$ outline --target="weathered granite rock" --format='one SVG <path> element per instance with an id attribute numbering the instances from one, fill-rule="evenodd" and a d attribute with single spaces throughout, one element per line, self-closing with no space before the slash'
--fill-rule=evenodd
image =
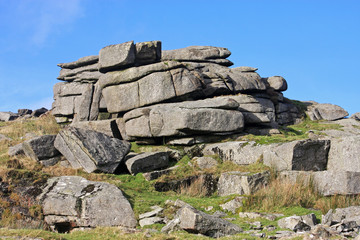
<path id="1" fill-rule="evenodd" d="M 278 221 L 278 226 L 281 228 L 286 228 L 291 229 L 291 230 L 296 232 L 299 231 L 309 231 L 311 230 L 311 226 L 315 226 L 316 222 L 316 218 L 314 214 L 310 214 L 312 215 L 300 216 L 296 216 L 296 215 L 288 217 L 283 218 Z"/>
<path id="2" fill-rule="evenodd" d="M 150 217 L 148 218 L 140 219 L 139 222 L 140 227 L 142 227 L 155 224 L 158 223 L 162 223 L 164 222 L 164 218 L 160 217 Z"/>
<path id="3" fill-rule="evenodd" d="M 84 121 L 74 122 L 70 125 L 73 127 L 89 130 L 91 130 L 103 133 L 111 137 L 116 138 L 122 139 L 122 137 L 116 121 L 116 119 L 110 119 L 108 120 L 88 121 Z"/>
<path id="4" fill-rule="evenodd" d="M 306 184 L 312 183 L 319 193 L 325 196 L 336 195 L 351 195 L 360 193 L 360 188 L 358 183 L 360 180 L 360 172 L 340 171 L 318 171 L 314 172 L 304 171 L 285 171 L 280 173 L 280 176 L 284 177 L 287 181 L 294 183 L 296 182 Z"/>
<path id="5" fill-rule="evenodd" d="M 276 106 L 276 120 L 278 124 L 283 125 L 289 125 L 299 123 L 303 117 L 303 115 L 296 106 L 292 103 L 288 101 L 289 102 L 278 102 L 278 104 Z"/>
<path id="6" fill-rule="evenodd" d="M 58 77 L 56 78 L 59 80 L 67 81 L 70 82 L 74 81 L 77 77 L 75 76 L 77 75 L 84 72 L 97 72 L 99 64 L 98 63 L 94 63 L 94 64 L 84 66 L 73 69 L 69 69 L 63 68 L 61 69 Z"/>
<path id="7" fill-rule="evenodd" d="M 245 194 L 250 195 L 257 191 L 261 188 L 267 185 L 270 177 L 270 172 L 266 171 L 259 173 L 251 174 L 248 172 L 235 172 L 229 172 L 221 174 L 218 184 L 218 195 L 223 196 L 234 194 L 238 194 L 242 195 Z"/>
<path id="8" fill-rule="evenodd" d="M 234 214 L 235 214 L 237 209 L 243 206 L 243 202 L 245 198 L 246 197 L 235 197 L 235 198 L 223 204 L 219 205 L 223 210 L 226 210 L 232 212 Z"/>
<path id="9" fill-rule="evenodd" d="M 22 148 L 25 154 L 26 155 L 32 159 L 36 161 L 46 160 L 52 158 L 56 157 L 60 155 L 60 152 L 54 147 L 54 143 L 56 136 L 57 135 L 43 135 L 45 136 L 40 136 L 26 141 L 22 143 Z"/>
<path id="10" fill-rule="evenodd" d="M 359 183 L 360 179 L 360 172 L 343 171 L 339 171 L 335 170 L 336 171 L 323 171 L 314 173 L 313 177 L 315 185 L 317 189 L 321 194 L 325 196 L 336 195 L 351 195 L 360 193 L 360 187 Z"/>
<path id="11" fill-rule="evenodd" d="M 122 44 L 110 45 L 101 49 L 99 53 L 99 71 L 103 73 L 121 68 L 131 65 L 135 63 L 135 46 L 133 41 L 129 41 L 129 42 L 122 43 Z"/>
<path id="12" fill-rule="evenodd" d="M 147 212 L 139 215 L 139 219 L 141 219 L 157 216 L 162 213 L 164 209 L 158 206 L 153 206 L 152 209 L 153 207 L 153 211 Z"/>
<path id="13" fill-rule="evenodd" d="M 204 174 L 206 175 L 201 175 L 191 176 L 183 179 L 177 180 L 167 181 L 163 182 L 157 181 L 154 186 L 155 190 L 160 192 L 173 191 L 178 192 L 178 193 L 182 192 L 186 193 L 188 190 L 193 191 L 194 189 L 199 193 L 203 194 L 205 196 L 210 196 L 215 192 L 217 188 L 218 178 L 210 174 Z"/>
<path id="14" fill-rule="evenodd" d="M 268 146 L 264 145 L 258 145 L 254 142 L 238 141 L 240 142 L 229 142 L 209 144 L 205 146 L 205 147 L 202 151 L 202 155 L 212 155 L 216 154 L 224 161 L 230 161 L 236 164 L 241 165 L 245 165 L 255 163 L 262 159 L 263 153 Z"/>
<path id="15" fill-rule="evenodd" d="M 148 181 L 154 180 L 160 178 L 161 176 L 169 174 L 172 171 L 178 167 L 179 166 L 174 166 L 166 169 L 153 171 L 145 173 L 143 173 L 144 178 Z"/>
<path id="16" fill-rule="evenodd" d="M 286 143 L 274 144 L 269 145 L 266 151 L 264 151 L 263 157 L 263 161 L 265 165 L 275 167 L 278 171 L 289 170 L 321 171 L 326 169 L 330 144 L 330 140 L 316 140 L 309 139 L 305 140 L 300 140 Z"/>
<path id="17" fill-rule="evenodd" d="M 10 156 L 14 156 L 18 155 L 25 154 L 24 152 L 22 143 L 16 145 L 15 146 L 9 147 L 8 154 Z"/>
<path id="18" fill-rule="evenodd" d="M 14 120 L 19 117 L 18 116 L 18 115 L 14 113 L 10 112 L 0 112 L 0 121 L 5 121 L 5 122 Z"/>
<path id="19" fill-rule="evenodd" d="M 105 134 L 99 132 L 72 127 L 68 127 L 60 132 L 57 136 L 55 142 L 55 146 L 66 158 L 69 161 L 73 168 L 82 168 L 87 172 L 91 172 L 98 171 L 108 173 L 113 173 L 130 150 L 130 144 L 131 143 L 114 138 L 112 138 Z"/>
<path id="20" fill-rule="evenodd" d="M 343 208 L 337 208 L 334 210 L 330 209 L 327 213 L 326 215 L 323 215 L 321 224 L 325 224 L 330 226 L 338 223 L 342 223 L 346 222 L 355 221 L 360 227 L 360 206 L 349 206 L 351 207 Z"/>
<path id="21" fill-rule="evenodd" d="M 225 220 L 213 216 L 197 210 L 191 207 L 185 206 L 178 211 L 177 215 L 180 221 L 179 226 L 184 230 L 193 233 L 200 233 L 212 237 L 220 237 L 228 235 L 231 235 L 239 233 L 243 231 L 239 226 L 231 223 Z"/>
<path id="22" fill-rule="evenodd" d="M 166 50 L 162 51 L 162 60 L 174 60 L 185 61 L 189 60 L 194 61 L 198 60 L 199 61 L 205 61 L 208 59 L 216 59 L 221 58 L 225 59 L 231 55 L 231 53 L 228 49 L 219 47 L 203 46 L 191 46 L 189 47 L 172 50 Z"/>
<path id="23" fill-rule="evenodd" d="M 360 121 L 360 112 L 358 112 L 353 114 L 349 117 L 352 119 L 354 119 Z"/>
<path id="24" fill-rule="evenodd" d="M 124 115 L 126 134 L 131 137 L 151 137 L 174 136 L 209 133 L 224 132 L 238 132 L 242 130 L 243 126 L 243 117 L 240 111 L 233 110 L 229 110 L 238 106 L 236 102 L 230 99 L 214 98 L 215 99 L 192 101 L 194 102 L 188 102 L 161 104 L 146 108 L 140 108 L 129 112 Z"/>
<path id="25" fill-rule="evenodd" d="M 56 65 L 62 68 L 73 69 L 88 65 L 90 65 L 98 62 L 99 58 L 97 55 L 91 55 L 93 56 L 88 56 L 80 58 L 77 60 L 72 62 L 66 63 L 60 63 Z"/>
<path id="26" fill-rule="evenodd" d="M 156 62 L 161 60 L 161 41 L 151 41 L 147 42 L 140 42 L 135 44 L 136 52 L 136 63 L 141 64 L 147 64 Z"/>
<path id="27" fill-rule="evenodd" d="M 345 136 L 347 137 L 337 138 L 331 139 L 331 147 L 329 152 L 327 169 L 337 171 L 347 171 L 360 172 L 360 136 Z"/>
<path id="28" fill-rule="evenodd" d="M 311 120 L 327 120 L 331 121 L 341 119 L 347 116 L 348 116 L 348 112 L 339 106 L 331 104 L 321 104 L 313 102 L 307 102 L 309 105 L 306 112 Z"/>
<path id="29" fill-rule="evenodd" d="M 210 169 L 215 167 L 219 164 L 218 163 L 214 158 L 210 157 L 198 157 L 200 158 L 196 158 L 194 161 L 198 167 L 202 170 Z"/>
<path id="30" fill-rule="evenodd" d="M 169 161 L 169 153 L 167 152 L 149 152 L 145 153 L 142 153 L 126 159 L 125 163 L 127 167 L 127 168 L 131 174 L 135 175 L 140 172 L 148 172 L 159 169 L 163 168 L 168 167 Z"/>
<path id="31" fill-rule="evenodd" d="M 20 116 L 29 115 L 30 114 L 31 115 L 32 114 L 32 110 L 28 109 L 18 109 L 18 115 Z"/>
<path id="32" fill-rule="evenodd" d="M 81 177 L 75 176 L 64 176 L 49 179 L 47 185 L 38 197 L 41 203 L 46 222 L 53 231 L 62 232 L 68 232 L 74 228 L 85 228 L 101 226 L 117 226 L 134 227 L 138 224 L 130 204 L 123 194 L 122 191 L 115 186 L 107 183 L 89 181 Z"/>
<path id="33" fill-rule="evenodd" d="M 270 85 L 268 86 L 270 87 L 277 91 L 286 91 L 288 86 L 286 81 L 283 77 L 279 76 L 271 76 L 273 77 L 266 78 L 266 82 Z"/>
<path id="34" fill-rule="evenodd" d="M 245 66 L 240 66 L 242 67 L 237 67 L 238 70 L 244 72 L 255 72 L 259 69 L 257 68 L 256 68 Z"/>
<path id="35" fill-rule="evenodd" d="M 275 219 L 281 217 L 285 216 L 282 214 L 273 213 L 269 213 L 251 212 L 239 212 L 239 217 L 242 218 L 251 218 L 249 219 L 262 218 L 267 219 L 271 221 L 277 220 Z"/>
<path id="36" fill-rule="evenodd" d="M 34 110 L 31 115 L 35 117 L 39 117 L 44 114 L 48 112 L 48 109 L 43 107 L 42 108 Z"/>

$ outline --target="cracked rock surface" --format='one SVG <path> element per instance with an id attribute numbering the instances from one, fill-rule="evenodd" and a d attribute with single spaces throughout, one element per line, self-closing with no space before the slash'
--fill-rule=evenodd
<path id="1" fill-rule="evenodd" d="M 114 185 L 106 183 L 100 182 L 89 181 L 81 177 L 75 176 L 63 176 L 49 179 L 46 186 L 38 197 L 41 202 L 45 218 L 45 222 L 49 225 L 52 230 L 59 232 L 68 232 L 75 228 L 88 228 L 100 226 L 116 226 L 135 227 L 137 224 L 134 213 L 130 204 L 123 194 L 121 190 Z"/>

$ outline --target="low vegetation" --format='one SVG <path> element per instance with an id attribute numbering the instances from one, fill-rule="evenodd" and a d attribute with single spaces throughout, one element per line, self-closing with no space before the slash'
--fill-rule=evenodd
<path id="1" fill-rule="evenodd" d="M 7 154 L 8 148 L 23 141 L 26 134 L 33 133 L 37 135 L 50 134 L 55 134 L 61 129 L 50 115 L 36 120 L 29 120 L 4 123 L 0 122 L 0 133 L 12 139 L 0 142 L 0 181 L 8 184 L 12 192 L 8 194 L 4 193 L 0 194 L 0 212 L 1 216 L 0 225 L 0 236 L 39 237 L 45 239 L 120 239 L 142 239 L 150 237 L 154 239 L 208 239 L 208 238 L 190 234 L 182 231 L 169 234 L 155 233 L 151 231 L 138 231 L 132 232 L 118 228 L 99 228 L 86 231 L 77 231 L 67 234 L 60 234 L 47 231 L 46 225 L 41 221 L 42 217 L 41 208 L 36 201 L 16 191 L 17 187 L 27 184 L 41 186 L 49 177 L 65 175 L 78 175 L 94 181 L 104 181 L 114 184 L 123 190 L 133 207 L 136 217 L 140 214 L 151 210 L 151 206 L 157 205 L 165 207 L 164 201 L 180 199 L 200 210 L 211 214 L 220 209 L 219 205 L 231 200 L 234 196 L 219 197 L 216 193 L 210 196 L 205 197 L 200 183 L 190 188 L 183 187 L 180 192 L 157 192 L 154 187 L 155 181 L 169 181 L 202 174 L 211 174 L 218 177 L 223 172 L 231 171 L 258 172 L 266 170 L 272 171 L 272 178 L 268 186 L 251 196 L 247 196 L 243 206 L 238 211 L 251 211 L 275 213 L 282 213 L 288 216 L 295 214 L 302 215 L 312 212 L 316 214 L 318 218 L 332 208 L 343 207 L 360 204 L 360 196 L 341 196 L 323 197 L 318 194 L 311 183 L 305 184 L 300 181 L 294 185 L 280 180 L 270 168 L 260 162 L 246 166 L 240 166 L 224 161 L 217 157 L 213 156 L 218 162 L 218 166 L 205 171 L 200 169 L 192 158 L 186 155 L 172 165 L 178 165 L 171 175 L 166 175 L 157 180 L 147 182 L 141 173 L 134 176 L 126 174 L 120 175 L 87 173 L 58 165 L 51 167 L 43 167 L 25 156 L 10 158 Z M 300 124 L 291 126 L 281 129 L 281 134 L 269 136 L 262 136 L 248 135 L 240 139 L 255 141 L 260 144 L 306 139 L 310 130 L 316 134 L 325 129 L 341 129 L 340 125 L 315 122 L 306 119 Z M 229 212 L 227 217 L 235 219 L 231 222 L 238 224 L 245 229 L 249 229 L 249 221 L 260 221 L 265 225 L 276 225 L 276 221 L 271 221 L 264 219 L 240 219 L 237 214 L 233 214 Z M 157 150 L 164 147 L 152 146 L 143 147 L 132 143 L 132 151 L 139 152 L 146 150 Z M 230 239 L 257 239 L 248 235 L 238 234 Z M 171 218 L 173 209 L 165 209 L 164 215 Z M 13 210 L 20 207 L 26 209 L 27 215 Z M 164 224 L 155 224 L 152 228 L 161 229 Z M 183 148 L 175 148 L 183 154 Z M 30 222 L 37 222 L 31 226 Z"/>

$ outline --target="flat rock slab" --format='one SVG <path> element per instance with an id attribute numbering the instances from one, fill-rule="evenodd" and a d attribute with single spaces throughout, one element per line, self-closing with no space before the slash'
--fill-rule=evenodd
<path id="1" fill-rule="evenodd" d="M 49 179 L 46 186 L 38 197 L 41 203 L 46 224 L 47 222 L 53 231 L 63 232 L 67 232 L 75 228 L 83 227 L 112 226 L 136 227 L 137 223 L 135 216 L 130 204 L 123 194 L 121 190 L 114 185 L 106 183 L 100 182 L 89 181 L 81 177 L 75 176 L 64 176 Z"/>
<path id="2" fill-rule="evenodd" d="M 250 195 L 257 191 L 261 188 L 267 185 L 270 177 L 270 172 L 266 171 L 259 173 L 251 174 L 247 172 L 241 172 L 235 171 L 237 172 L 229 172 L 221 174 L 218 184 L 218 195 L 223 196 L 234 194 L 238 194 L 242 195 L 245 194 Z"/>
<path id="3" fill-rule="evenodd" d="M 57 136 L 55 142 L 55 146 L 66 158 L 70 163 L 73 168 L 82 168 L 87 172 L 98 172 L 113 173 L 130 150 L 131 146 L 129 142 L 124 141 L 114 138 L 112 138 L 105 134 L 99 132 L 72 127 L 68 127 L 60 132 Z"/>
<path id="4" fill-rule="evenodd" d="M 135 46 L 133 41 L 129 41 L 129 42 L 122 43 L 122 44 L 110 45 L 101 49 L 99 53 L 99 71 L 104 73 L 105 72 L 121 68 L 135 63 Z"/>
<path id="5" fill-rule="evenodd" d="M 148 172 L 159 169 L 163 168 L 168 167 L 169 161 L 169 153 L 167 152 L 148 152 L 144 153 L 141 153 L 129 158 L 125 161 L 125 165 L 126 165 L 130 173 L 134 175 L 141 172 Z"/>
<path id="6" fill-rule="evenodd" d="M 226 48 L 207 46 L 191 46 L 189 47 L 172 50 L 166 50 L 162 51 L 162 60 L 197 60 L 216 59 L 221 58 L 225 59 L 231 55 L 231 52 Z"/>
<path id="7" fill-rule="evenodd" d="M 124 115 L 126 134 L 131 137 L 152 137 L 175 136 L 182 136 L 198 134 L 233 132 L 241 132 L 244 126 L 244 119 L 241 112 L 233 109 L 238 108 L 238 103 L 232 99 L 220 98 L 177 103 L 160 104 L 145 108 L 140 108 L 129 112 Z"/>

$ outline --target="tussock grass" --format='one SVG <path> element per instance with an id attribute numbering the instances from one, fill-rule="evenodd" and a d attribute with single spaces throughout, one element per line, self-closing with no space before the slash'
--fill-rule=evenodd
<path id="1" fill-rule="evenodd" d="M 60 126 L 56 122 L 54 117 L 50 114 L 46 114 L 37 119 L 31 119 L 15 121 L 7 122 L 3 122 L 0 126 L 0 134 L 3 134 L 8 137 L 12 139 L 11 144 L 14 145 L 23 141 L 22 137 L 27 133 L 35 133 L 36 135 L 57 134 L 60 130 Z"/>

